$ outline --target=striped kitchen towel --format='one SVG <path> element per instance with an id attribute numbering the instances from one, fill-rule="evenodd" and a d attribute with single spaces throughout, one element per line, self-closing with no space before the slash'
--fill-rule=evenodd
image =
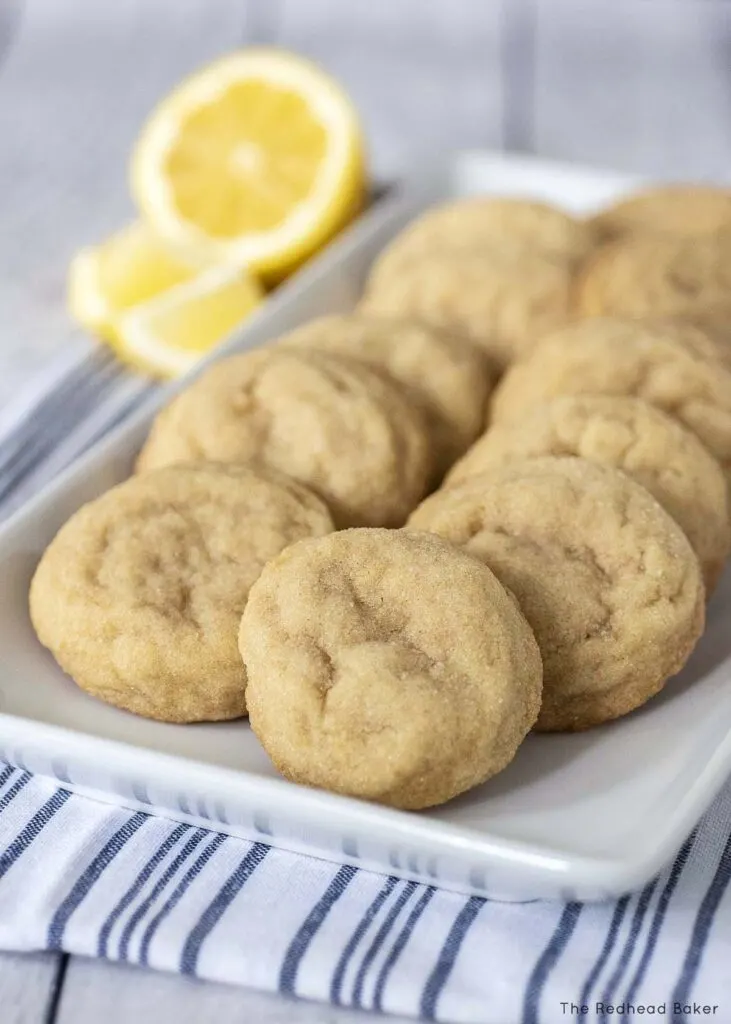
<path id="1" fill-rule="evenodd" d="M 114 807 L 74 795 L 48 781 L 9 766 L 0 772 L 0 948 L 19 950 L 52 949 L 106 958 L 343 1005 L 441 1021 L 546 1024 L 578 1018 L 589 1021 L 634 1021 L 638 1011 L 664 1021 L 688 1021 L 711 1015 L 720 1022 L 731 1020 L 731 886 L 731 789 L 726 789 L 665 873 L 641 890 L 612 904 L 506 903 L 458 895 L 345 866 L 340 867 L 199 828 Z"/>
<path id="2" fill-rule="evenodd" d="M 0 948 L 16 950 L 51 949 L 107 958 L 329 1002 L 433 1020 L 488 1023 L 633 1020 L 638 1013 L 673 1022 L 710 1017 L 731 1022 L 731 786 L 726 788 L 668 869 L 643 889 L 610 904 L 550 903 L 512 904 L 455 894 L 250 843 L 212 831 L 103 804 L 72 794 L 48 780 L 0 764 Z M 18 421 L 0 429 L 0 515 L 4 514 L 149 395 L 152 388 L 127 374 L 108 355 L 96 354 L 61 364 L 17 408 Z"/>

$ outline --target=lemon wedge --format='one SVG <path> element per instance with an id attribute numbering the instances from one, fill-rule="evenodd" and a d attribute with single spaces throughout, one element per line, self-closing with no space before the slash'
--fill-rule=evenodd
<path id="1" fill-rule="evenodd" d="M 266 48 L 250 48 L 221 59 L 185 81 L 159 105 L 143 129 L 131 159 L 131 186 L 136 202 L 154 230 L 186 260 L 205 265 L 233 261 L 270 280 L 278 280 L 294 269 L 354 217 L 363 203 L 365 175 L 362 134 L 357 114 L 340 87 L 315 65 L 288 52 Z"/>
<path id="2" fill-rule="evenodd" d="M 135 222 L 115 234 L 101 245 L 82 249 L 70 264 L 68 283 L 68 304 L 72 316 L 86 328 L 108 340 L 113 338 L 113 321 L 122 311 L 150 299 L 156 295 L 194 276 L 195 272 L 174 258 L 149 228 L 143 222 Z"/>
<path id="3" fill-rule="evenodd" d="M 136 368 L 159 377 L 174 377 L 186 372 L 251 314 L 264 298 L 262 286 L 245 270 L 231 266 L 222 266 L 209 269 L 193 279 L 177 285 L 145 303 L 135 306 L 115 319 L 112 332 L 112 345 L 120 358 Z"/>

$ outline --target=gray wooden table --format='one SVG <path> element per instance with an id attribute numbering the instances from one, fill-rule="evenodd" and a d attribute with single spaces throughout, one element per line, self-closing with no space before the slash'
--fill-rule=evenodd
<path id="1" fill-rule="evenodd" d="M 81 245 L 99 239 L 133 215 L 125 184 L 126 158 L 142 119 L 160 95 L 196 66 L 244 42 L 282 44 L 315 57 L 343 81 L 364 115 L 375 173 L 391 178 L 431 151 L 468 146 L 507 148 L 669 177 L 728 178 L 731 170 L 731 0 L 457 0 L 144 0 L 105 5 L 93 0 L 0 0 L 0 406 L 57 352 L 86 344 L 64 314 L 64 277 L 69 258 Z M 0 1021 L 4 1024 L 115 1024 L 123 1022 L 304 1022 L 338 1024 L 365 1019 L 368 1015 L 281 1000 L 267 995 L 61 955 L 0 953 Z"/>
<path id="2" fill-rule="evenodd" d="M 219 984 L 198 982 L 174 975 L 158 973 L 124 965 L 46 953 L 30 954 L 0 953 L 0 1018 L 3 1024 L 120 1024 L 155 1022 L 159 1024 L 199 1024 L 210 1021 L 220 1024 L 351 1024 L 384 1018 L 370 1014 L 301 1001 L 296 1002 L 272 995 Z M 396 1024 L 406 1024 L 403 1018 L 389 1017 Z"/>

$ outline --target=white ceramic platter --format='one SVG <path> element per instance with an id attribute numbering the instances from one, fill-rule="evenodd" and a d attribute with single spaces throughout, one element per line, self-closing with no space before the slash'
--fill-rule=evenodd
<path id="1" fill-rule="evenodd" d="M 101 799 L 119 802 L 278 846 L 479 895 L 515 900 L 549 897 L 597 899 L 621 893 L 644 883 L 672 857 L 731 770 L 731 575 L 727 574 L 711 605 L 707 633 L 687 669 L 645 708 L 610 726 L 575 735 L 530 736 L 507 771 L 476 790 L 436 810 L 411 814 L 296 786 L 278 777 L 246 722 L 183 726 L 152 723 L 86 697 L 61 671 L 34 638 L 27 612 L 27 585 L 42 550 L 71 512 L 126 476 L 156 407 L 170 395 L 173 387 L 74 466 L 0 531 L 0 757 Z M 577 212 L 588 212 L 638 184 L 625 176 L 506 156 L 466 152 L 376 205 L 354 228 L 278 292 L 219 354 L 256 346 L 314 315 L 352 307 L 375 253 L 420 209 L 447 196 L 476 192 L 541 196 Z"/>

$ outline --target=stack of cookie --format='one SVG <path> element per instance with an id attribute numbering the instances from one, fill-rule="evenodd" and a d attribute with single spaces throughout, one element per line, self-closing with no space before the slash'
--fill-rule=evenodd
<path id="1" fill-rule="evenodd" d="M 417 537 L 397 529 L 483 431 L 493 378 L 487 358 L 471 341 L 409 320 L 391 320 L 359 314 L 318 318 L 265 348 L 219 361 L 161 411 L 137 460 L 136 475 L 75 513 L 46 550 L 31 584 L 30 606 L 37 634 L 69 675 L 87 692 L 128 711 L 167 722 L 217 721 L 250 714 L 253 726 L 278 767 L 291 777 L 407 808 L 439 803 L 485 779 L 508 763 L 537 717 L 541 688 L 541 654 L 525 618 L 488 568 L 436 537 Z M 438 604 L 456 586 L 447 611 Z"/>
<path id="2" fill-rule="evenodd" d="M 264 348 L 225 359 L 208 369 L 160 413 L 138 458 L 136 475 L 81 510 L 64 526 L 41 560 L 31 588 L 31 613 L 38 636 L 81 688 L 119 707 L 168 722 L 219 720 L 245 715 L 280 772 L 297 781 L 405 808 L 431 807 L 480 783 L 509 764 L 529 730 L 579 730 L 614 719 L 645 703 L 685 663 L 703 630 L 705 599 L 718 581 L 731 544 L 727 493 L 731 462 L 731 374 L 725 347 L 723 271 L 717 267 L 712 298 L 667 302 L 671 279 L 689 295 L 688 281 L 670 260 L 667 287 L 648 284 L 645 309 L 615 307 L 606 251 L 678 251 L 691 243 L 676 219 L 673 232 L 653 229 L 640 199 L 584 223 L 540 202 L 472 198 L 429 212 L 396 239 L 374 267 L 357 312 L 314 320 Z M 720 223 L 692 242 L 721 254 L 726 227 Z M 602 293 L 603 308 L 589 310 L 587 296 Z"/>
<path id="3" fill-rule="evenodd" d="M 448 473 L 443 486 L 411 515 L 408 528 L 433 531 L 483 560 L 518 600 L 538 640 L 544 664 L 544 691 L 536 729 L 548 731 L 580 730 L 617 718 L 645 703 L 684 664 L 703 630 L 704 602 L 718 582 L 731 545 L 728 498 L 731 469 L 731 349 L 725 333 L 725 310 L 731 311 L 731 194 L 723 190 L 664 188 L 629 199 L 582 224 L 593 240 L 575 264 L 564 323 L 546 332 L 534 331 L 493 392 L 488 430 Z M 390 293 L 377 265 L 365 297 L 370 308 Z M 461 202 L 450 209 L 473 210 L 478 221 L 491 200 Z M 500 313 L 493 309 L 482 323 L 500 332 Z M 452 305 L 455 329 L 465 306 Z M 402 236 L 405 244 L 418 233 L 416 226 Z M 433 311 L 424 305 L 418 314 L 429 318 Z M 424 218 L 436 223 L 445 211 Z"/>

